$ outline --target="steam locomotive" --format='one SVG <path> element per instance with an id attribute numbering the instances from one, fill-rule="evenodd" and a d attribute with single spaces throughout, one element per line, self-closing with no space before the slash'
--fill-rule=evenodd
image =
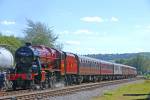
<path id="1" fill-rule="evenodd" d="M 18 88 L 22 88 L 24 89 L 31 88 L 35 89 L 40 88 L 50 88 L 48 87 L 54 88 L 56 84 L 57 83 L 61 82 L 66 85 L 77 84 L 79 84 L 83 82 L 94 82 L 104 80 L 111 80 L 116 79 L 131 78 L 136 76 L 137 75 L 136 68 L 130 66 L 119 64 L 109 62 L 92 58 L 83 56 L 81 56 L 71 53 L 60 51 L 56 49 L 47 47 L 42 45 L 36 46 L 31 45 L 31 43 L 26 43 L 26 45 L 19 48 L 15 53 L 15 57 L 16 65 L 14 69 L 10 71 L 10 72 L 7 78 L 13 83 L 12 87 L 14 90 Z"/>

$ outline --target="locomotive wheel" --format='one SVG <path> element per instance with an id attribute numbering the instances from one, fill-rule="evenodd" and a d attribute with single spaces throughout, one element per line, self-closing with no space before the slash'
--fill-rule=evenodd
<path id="1" fill-rule="evenodd" d="M 98 82 L 98 77 L 96 76 L 94 76 L 94 82 Z"/>
<path id="2" fill-rule="evenodd" d="M 29 80 L 25 80 L 23 86 L 22 87 L 23 89 L 27 89 L 31 87 L 31 82 Z"/>
<path id="3" fill-rule="evenodd" d="M 77 84 L 81 84 L 83 80 L 83 77 L 82 76 L 78 76 L 77 83 Z"/>
<path id="4" fill-rule="evenodd" d="M 64 77 L 65 82 L 65 86 L 68 86 L 69 85 L 67 76 Z"/>
<path id="5" fill-rule="evenodd" d="M 12 85 L 12 89 L 15 90 L 16 90 L 17 84 L 17 82 L 15 81 L 11 82 L 14 83 Z"/>
<path id="6" fill-rule="evenodd" d="M 45 82 L 41 82 L 40 84 L 40 88 L 41 90 L 45 89 Z"/>
<path id="7" fill-rule="evenodd" d="M 52 76 L 50 80 L 50 86 L 51 88 L 55 88 L 56 78 L 55 76 Z"/>
<path id="8" fill-rule="evenodd" d="M 50 79 L 48 78 L 46 78 L 45 82 L 42 83 L 43 88 L 45 89 L 50 88 Z"/>
<path id="9" fill-rule="evenodd" d="M 34 80 L 31 82 L 31 88 L 32 90 L 36 90 L 37 89 L 35 85 Z"/>
<path id="10" fill-rule="evenodd" d="M 2 86 L 1 91 L 6 91 L 10 89 L 12 89 L 12 84 L 14 84 L 10 81 L 6 80 L 4 83 L 3 88 Z"/>

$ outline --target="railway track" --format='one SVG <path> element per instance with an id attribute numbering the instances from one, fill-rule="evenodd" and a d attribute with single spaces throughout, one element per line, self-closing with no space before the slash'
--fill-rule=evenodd
<path id="1" fill-rule="evenodd" d="M 8 93 L 2 96 L 0 96 L 0 100 L 38 100 L 36 99 L 41 100 L 43 98 L 58 96 L 60 96 L 74 93 L 79 91 L 83 91 L 93 89 L 100 87 L 108 86 L 110 85 L 119 84 L 127 82 L 134 81 L 141 79 L 142 78 L 135 78 L 133 79 L 125 79 L 121 80 L 109 81 L 102 82 L 92 83 L 79 85 L 71 86 L 64 87 L 60 89 L 52 89 L 54 90 L 50 89 L 45 90 L 31 91 L 29 93 L 29 90 L 13 91 L 15 92 Z"/>
<path id="2" fill-rule="evenodd" d="M 0 97 L 5 96 L 11 95 L 20 94 L 26 93 L 33 92 L 33 90 L 19 90 L 15 91 L 4 91 L 0 92 Z"/>

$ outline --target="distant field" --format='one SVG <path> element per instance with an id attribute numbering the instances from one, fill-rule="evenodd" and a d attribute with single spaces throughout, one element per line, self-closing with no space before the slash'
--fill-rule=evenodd
<path id="1" fill-rule="evenodd" d="M 116 90 L 107 92 L 105 92 L 103 96 L 98 97 L 94 97 L 92 100 L 150 100 L 150 80 L 146 80 L 142 83 L 138 83 L 126 85 L 121 87 Z M 148 98 L 149 96 L 149 99 Z"/>

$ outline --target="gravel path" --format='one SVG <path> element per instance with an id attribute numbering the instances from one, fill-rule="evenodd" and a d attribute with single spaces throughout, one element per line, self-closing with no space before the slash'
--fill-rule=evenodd
<path id="1" fill-rule="evenodd" d="M 119 84 L 117 85 L 106 86 L 101 88 L 98 88 L 93 90 L 87 91 L 83 91 L 72 94 L 70 94 L 63 96 L 51 97 L 44 99 L 41 100 L 90 100 L 94 97 L 96 96 L 100 96 L 107 91 L 114 90 L 121 86 L 128 84 L 138 83 L 143 82 L 143 80 L 139 80 L 137 81 L 131 82 Z"/>

